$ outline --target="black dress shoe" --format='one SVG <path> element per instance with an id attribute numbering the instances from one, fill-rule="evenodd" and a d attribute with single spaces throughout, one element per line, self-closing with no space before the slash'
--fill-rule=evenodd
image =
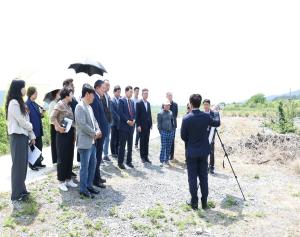
<path id="1" fill-rule="evenodd" d="M 33 166 L 33 165 L 29 163 L 29 168 L 34 171 L 39 171 L 39 169 L 35 166 Z"/>
<path id="2" fill-rule="evenodd" d="M 26 191 L 21 194 L 28 196 L 30 195 L 30 192 Z"/>
<path id="3" fill-rule="evenodd" d="M 126 166 L 125 168 L 124 164 L 118 164 L 118 167 L 121 169 L 126 169 Z"/>
<path id="4" fill-rule="evenodd" d="M 77 174 L 72 171 L 71 174 L 72 177 L 77 177 Z"/>
<path id="5" fill-rule="evenodd" d="M 110 161 L 112 160 L 107 156 L 106 156 L 102 159 L 105 161 L 111 162 Z"/>
<path id="6" fill-rule="evenodd" d="M 106 188 L 106 185 L 102 183 L 98 182 L 99 183 L 94 183 L 94 186 L 101 188 L 104 188 L 102 189 Z"/>
<path id="7" fill-rule="evenodd" d="M 101 192 L 97 190 L 92 187 L 93 188 L 87 188 L 90 193 L 93 194 L 98 194 Z"/>
<path id="8" fill-rule="evenodd" d="M 135 168 L 134 167 L 132 163 L 127 163 L 127 166 L 131 168 Z"/>
<path id="9" fill-rule="evenodd" d="M 207 203 L 202 202 L 202 209 L 207 210 L 209 208 L 207 204 Z"/>
<path id="10" fill-rule="evenodd" d="M 101 183 L 106 183 L 106 179 L 104 179 L 100 178 L 99 181 Z"/>
<path id="11" fill-rule="evenodd" d="M 39 168 L 45 168 L 47 166 L 42 164 L 37 164 L 36 167 Z"/>
<path id="12" fill-rule="evenodd" d="M 147 161 L 145 159 L 141 159 L 142 163 L 145 163 Z"/>
<path id="13" fill-rule="evenodd" d="M 186 204 L 190 206 L 193 210 L 198 210 L 198 204 L 190 202 L 191 201 L 186 201 Z"/>
<path id="14" fill-rule="evenodd" d="M 152 164 L 152 162 L 148 159 L 147 159 L 144 161 L 150 164 Z"/>
<path id="15" fill-rule="evenodd" d="M 93 199 L 95 196 L 89 192 L 80 192 L 80 195 L 86 198 L 88 198 Z"/>

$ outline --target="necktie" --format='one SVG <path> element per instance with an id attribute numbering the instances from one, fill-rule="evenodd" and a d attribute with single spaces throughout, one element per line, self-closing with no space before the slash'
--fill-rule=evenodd
<path id="1" fill-rule="evenodd" d="M 127 100 L 128 104 L 129 113 L 131 118 L 133 117 L 131 103 L 131 101 L 129 99 Z"/>

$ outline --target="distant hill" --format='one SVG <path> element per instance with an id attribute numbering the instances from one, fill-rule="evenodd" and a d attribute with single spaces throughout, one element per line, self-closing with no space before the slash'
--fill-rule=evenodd
<path id="1" fill-rule="evenodd" d="M 284 94 L 278 95 L 274 95 L 268 96 L 266 97 L 268 101 L 271 101 L 281 99 L 286 99 L 290 98 L 290 93 L 286 93 Z M 291 93 L 291 97 L 294 99 L 300 99 L 300 88 L 299 90 L 293 91 Z"/>
<path id="2" fill-rule="evenodd" d="M 4 100 L 5 92 L 6 91 L 0 91 L 0 107 L 2 107 L 4 103 L 4 102 L 5 98 Z"/>

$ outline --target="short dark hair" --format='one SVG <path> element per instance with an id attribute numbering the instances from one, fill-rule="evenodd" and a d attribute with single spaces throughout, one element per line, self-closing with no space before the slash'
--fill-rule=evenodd
<path id="1" fill-rule="evenodd" d="M 118 84 L 116 87 L 115 85 L 113 92 L 118 92 L 116 91 L 121 90 L 121 88 Z"/>
<path id="2" fill-rule="evenodd" d="M 70 96 L 71 93 L 73 93 L 72 89 L 66 87 L 62 87 L 64 88 L 60 91 L 60 98 L 61 100 L 67 98 L 65 97 Z"/>
<path id="3" fill-rule="evenodd" d="M 147 88 L 143 88 L 145 89 L 142 89 L 142 93 L 146 91 L 148 92 L 149 90 Z"/>
<path id="4" fill-rule="evenodd" d="M 194 108 L 199 108 L 201 104 L 202 98 L 200 94 L 192 94 L 189 99 L 190 103 L 193 107 Z"/>
<path id="5" fill-rule="evenodd" d="M 95 90 L 94 89 L 90 84 L 86 83 L 84 85 L 83 83 L 82 92 L 82 98 L 85 97 L 86 94 L 89 93 L 87 94 L 95 93 Z"/>
<path id="6" fill-rule="evenodd" d="M 102 85 L 103 83 L 104 85 L 104 81 L 102 80 L 98 80 L 94 83 L 94 87 L 96 90 L 97 87 L 101 87 Z"/>
<path id="7" fill-rule="evenodd" d="M 139 87 L 135 87 L 134 90 L 135 91 L 141 89 Z"/>
<path id="8" fill-rule="evenodd" d="M 209 99 L 205 99 L 203 102 L 203 104 L 206 103 L 210 104 L 211 103 Z"/>
<path id="9" fill-rule="evenodd" d="M 129 92 L 128 91 L 133 89 L 132 86 L 128 86 L 125 88 L 125 92 Z"/>
<path id="10" fill-rule="evenodd" d="M 27 92 L 27 94 L 28 98 L 29 98 L 37 92 L 37 91 L 36 87 L 30 86 L 32 87 L 28 87 Z"/>
<path id="11" fill-rule="evenodd" d="M 73 79 L 71 78 L 67 78 L 69 79 L 65 79 L 63 82 L 63 87 L 68 87 L 72 82 L 73 84 Z"/>

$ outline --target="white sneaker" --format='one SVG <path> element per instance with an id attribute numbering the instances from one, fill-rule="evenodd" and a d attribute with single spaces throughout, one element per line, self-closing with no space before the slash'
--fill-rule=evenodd
<path id="1" fill-rule="evenodd" d="M 67 181 L 66 184 L 68 186 L 74 188 L 78 187 L 78 185 L 77 184 L 72 181 L 74 180 L 69 180 L 71 181 Z"/>
<path id="2" fill-rule="evenodd" d="M 163 167 L 164 165 L 163 161 L 160 165 L 160 167 Z"/>
<path id="3" fill-rule="evenodd" d="M 65 192 L 69 191 L 68 190 L 68 189 L 65 182 L 59 184 L 59 189 Z"/>

